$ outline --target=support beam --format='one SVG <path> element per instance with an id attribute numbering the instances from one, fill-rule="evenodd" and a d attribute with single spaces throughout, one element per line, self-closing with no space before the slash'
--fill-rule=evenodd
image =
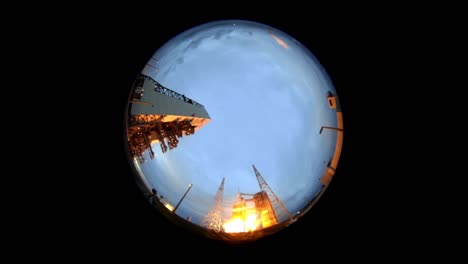
<path id="1" fill-rule="evenodd" d="M 339 128 L 324 126 L 322 126 L 319 132 L 320 135 L 325 127 L 325 129 L 328 129 L 340 131 L 343 131 L 343 128 Z"/>
<path id="2" fill-rule="evenodd" d="M 189 184 L 189 187 L 185 193 L 176 206 L 173 211 L 175 213 L 181 203 L 186 196 L 187 194 L 190 190 L 193 185 L 194 184 Z"/>

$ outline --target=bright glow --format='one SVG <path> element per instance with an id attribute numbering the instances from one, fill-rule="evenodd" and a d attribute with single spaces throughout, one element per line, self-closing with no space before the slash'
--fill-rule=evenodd
<path id="1" fill-rule="evenodd" d="M 170 204 L 166 202 L 163 202 L 164 206 L 169 210 L 172 212 L 174 209 L 174 207 Z"/>
<path id="2" fill-rule="evenodd" d="M 223 226 L 225 232 L 230 233 L 246 232 L 258 230 L 261 226 L 260 227 L 261 222 L 257 214 L 254 210 L 245 210 L 246 214 L 246 215 L 243 220 L 240 217 L 236 217 L 229 220 Z"/>
<path id="3" fill-rule="evenodd" d="M 251 214 L 246 217 L 245 225 L 247 233 L 249 231 L 253 231 L 257 229 L 258 229 L 260 222 L 257 218 L 258 218 L 256 214 Z"/>
<path id="4" fill-rule="evenodd" d="M 245 232 L 244 229 L 244 223 L 240 218 L 236 218 L 229 221 L 225 224 L 223 225 L 224 231 L 230 233 Z"/>
<path id="5" fill-rule="evenodd" d="M 287 49 L 289 48 L 288 44 L 278 37 L 272 33 L 270 31 L 270 35 L 273 36 L 271 37 L 277 41 L 277 43 Z"/>

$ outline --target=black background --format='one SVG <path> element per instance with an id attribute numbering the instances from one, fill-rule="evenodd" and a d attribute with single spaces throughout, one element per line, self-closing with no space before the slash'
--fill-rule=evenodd
<path id="1" fill-rule="evenodd" d="M 266 12 L 248 14 L 212 14 L 192 12 L 177 16 L 161 17 L 165 10 L 158 12 L 151 10 L 138 10 L 103 16 L 99 23 L 93 23 L 76 36 L 70 38 L 80 43 L 71 52 L 83 62 L 76 73 L 67 73 L 88 78 L 77 86 L 85 98 L 72 106 L 80 110 L 77 121 L 68 127 L 77 137 L 84 138 L 84 144 L 78 143 L 76 147 L 84 150 L 73 153 L 74 159 L 66 158 L 66 166 L 77 175 L 65 188 L 65 205 L 69 210 L 61 216 L 72 221 L 63 230 L 62 236 L 76 243 L 81 254 L 128 254 L 156 262 L 166 257 L 178 261 L 215 260 L 221 256 L 225 262 L 230 256 L 269 262 L 283 256 L 290 261 L 302 259 L 313 261 L 316 256 L 337 257 L 348 256 L 349 252 L 362 256 L 378 252 L 391 255 L 406 249 L 401 245 L 409 242 L 398 235 L 401 225 L 409 225 L 394 189 L 398 172 L 398 158 L 393 153 L 394 136 L 397 130 L 394 115 L 388 108 L 394 104 L 399 90 L 392 86 L 392 75 L 396 74 L 394 66 L 397 62 L 402 36 L 394 33 L 396 20 L 391 17 L 381 17 L 379 13 L 362 16 L 334 16 L 315 18 L 313 14 L 294 15 L 278 12 Z M 150 206 L 135 184 L 124 150 L 124 110 L 133 80 L 158 48 L 177 34 L 203 23 L 223 19 L 243 19 L 259 22 L 284 31 L 306 46 L 318 59 L 330 76 L 341 102 L 344 121 L 344 144 L 337 171 L 328 189 L 319 201 L 306 215 L 293 225 L 273 235 L 252 243 L 234 244 L 210 240 L 187 232 L 169 222 Z"/>

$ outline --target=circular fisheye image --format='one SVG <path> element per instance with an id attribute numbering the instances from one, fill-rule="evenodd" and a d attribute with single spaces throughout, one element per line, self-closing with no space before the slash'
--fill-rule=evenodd
<path id="1" fill-rule="evenodd" d="M 274 233 L 289 226 L 306 213 L 316 203 L 332 180 L 339 161 L 343 139 L 343 121 L 338 95 L 324 68 L 308 49 L 288 34 L 264 24 L 250 21 L 227 20 L 212 22 L 197 26 L 179 34 L 159 48 L 143 67 L 130 90 L 125 119 L 126 127 L 126 149 L 137 183 L 152 205 L 171 221 L 192 231 L 210 238 L 228 241 L 254 240 Z"/>

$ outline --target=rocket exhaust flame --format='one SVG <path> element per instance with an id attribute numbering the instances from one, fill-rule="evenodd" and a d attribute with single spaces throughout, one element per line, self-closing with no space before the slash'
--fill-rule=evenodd
<path id="1" fill-rule="evenodd" d="M 230 233 L 248 232 L 257 230 L 261 228 L 261 220 L 259 219 L 257 214 L 252 212 L 248 214 L 243 218 L 238 217 L 232 218 L 226 222 L 223 226 L 225 232 Z"/>
<path id="2" fill-rule="evenodd" d="M 223 226 L 224 232 L 231 233 L 249 232 L 254 231 L 271 226 L 277 223 L 276 218 L 275 219 L 272 206 L 266 207 L 270 204 L 268 198 L 263 191 L 252 195 L 252 199 L 246 199 L 242 197 L 240 193 L 238 193 L 236 201 L 233 206 L 232 216 Z"/>

